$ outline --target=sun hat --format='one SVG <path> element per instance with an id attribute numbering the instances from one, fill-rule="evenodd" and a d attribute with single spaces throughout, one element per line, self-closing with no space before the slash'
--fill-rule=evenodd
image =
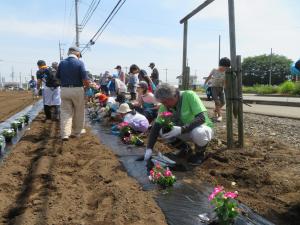
<path id="1" fill-rule="evenodd" d="M 120 113 L 124 114 L 132 111 L 127 103 L 123 103 L 123 105 L 122 103 L 117 111 L 119 113 Z"/>
<path id="2" fill-rule="evenodd" d="M 148 89 L 148 85 L 146 81 L 142 81 L 138 83 L 137 87 L 140 88 L 147 90 Z"/>

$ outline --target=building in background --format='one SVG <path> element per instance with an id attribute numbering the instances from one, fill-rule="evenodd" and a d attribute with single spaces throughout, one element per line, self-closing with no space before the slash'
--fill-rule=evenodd
<path id="1" fill-rule="evenodd" d="M 193 89 L 194 90 L 200 87 L 200 85 L 201 87 L 200 82 L 198 82 L 198 76 L 194 75 L 191 75 L 189 81 L 189 89 Z M 182 75 L 178 76 L 175 78 L 178 79 L 178 85 L 180 89 L 182 86 Z"/>

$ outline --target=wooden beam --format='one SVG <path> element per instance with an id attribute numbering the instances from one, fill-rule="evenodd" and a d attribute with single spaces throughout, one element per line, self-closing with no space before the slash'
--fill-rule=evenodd
<path id="1" fill-rule="evenodd" d="M 207 6 L 215 0 L 207 0 L 195 9 L 182 19 L 180 20 L 180 24 L 182 24 L 189 20 L 192 17 Z"/>

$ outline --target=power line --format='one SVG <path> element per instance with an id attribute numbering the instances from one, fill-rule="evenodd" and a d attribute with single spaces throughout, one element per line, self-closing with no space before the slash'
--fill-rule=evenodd
<path id="1" fill-rule="evenodd" d="M 104 22 L 91 39 L 85 46 L 82 50 L 81 53 L 82 54 L 84 54 L 86 50 L 90 45 L 94 45 L 96 40 L 97 40 L 104 31 L 114 17 L 118 12 L 122 6 L 123 6 L 126 1 L 127 0 L 119 0 L 118 2 L 108 16 Z"/>
<path id="2" fill-rule="evenodd" d="M 98 1 L 92 10 L 92 7 L 89 14 L 90 15 L 86 14 L 86 19 L 82 21 L 81 26 L 81 30 L 84 29 L 84 28 L 92 16 L 99 5 L 101 1 L 102 0 L 98 0 Z"/>

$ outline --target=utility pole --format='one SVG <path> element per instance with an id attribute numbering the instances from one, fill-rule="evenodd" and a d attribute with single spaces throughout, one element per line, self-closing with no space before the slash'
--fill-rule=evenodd
<path id="1" fill-rule="evenodd" d="M 272 75 L 272 58 L 273 54 L 272 49 L 271 47 L 270 61 L 270 65 L 269 78 L 269 85 L 272 85 L 272 77 L 271 79 Z"/>
<path id="2" fill-rule="evenodd" d="M 60 61 L 63 60 L 62 52 L 60 40 L 59 43 L 59 55 Z"/>
<path id="3" fill-rule="evenodd" d="M 80 0 L 75 0 L 75 21 L 76 25 L 75 23 L 76 28 L 75 26 L 76 30 L 75 28 L 76 32 L 76 41 L 75 43 L 78 48 L 79 46 L 79 31 L 78 16 L 78 1 Z"/>
<path id="4" fill-rule="evenodd" d="M 220 58 L 221 50 L 221 35 L 219 35 L 219 43 L 218 48 L 219 46 L 218 51 L 218 64 L 216 65 L 219 65 Z"/>
<path id="5" fill-rule="evenodd" d="M 22 86 L 22 81 L 21 72 L 19 72 L 19 82 L 20 80 L 19 88 L 23 87 Z"/>
<path id="6" fill-rule="evenodd" d="M 166 75 L 165 80 L 167 84 L 168 81 L 168 74 L 167 73 L 168 69 L 167 68 L 165 69 Z"/>
<path id="7" fill-rule="evenodd" d="M 14 67 L 12 65 L 12 73 L 11 74 L 12 82 L 14 82 Z"/>

